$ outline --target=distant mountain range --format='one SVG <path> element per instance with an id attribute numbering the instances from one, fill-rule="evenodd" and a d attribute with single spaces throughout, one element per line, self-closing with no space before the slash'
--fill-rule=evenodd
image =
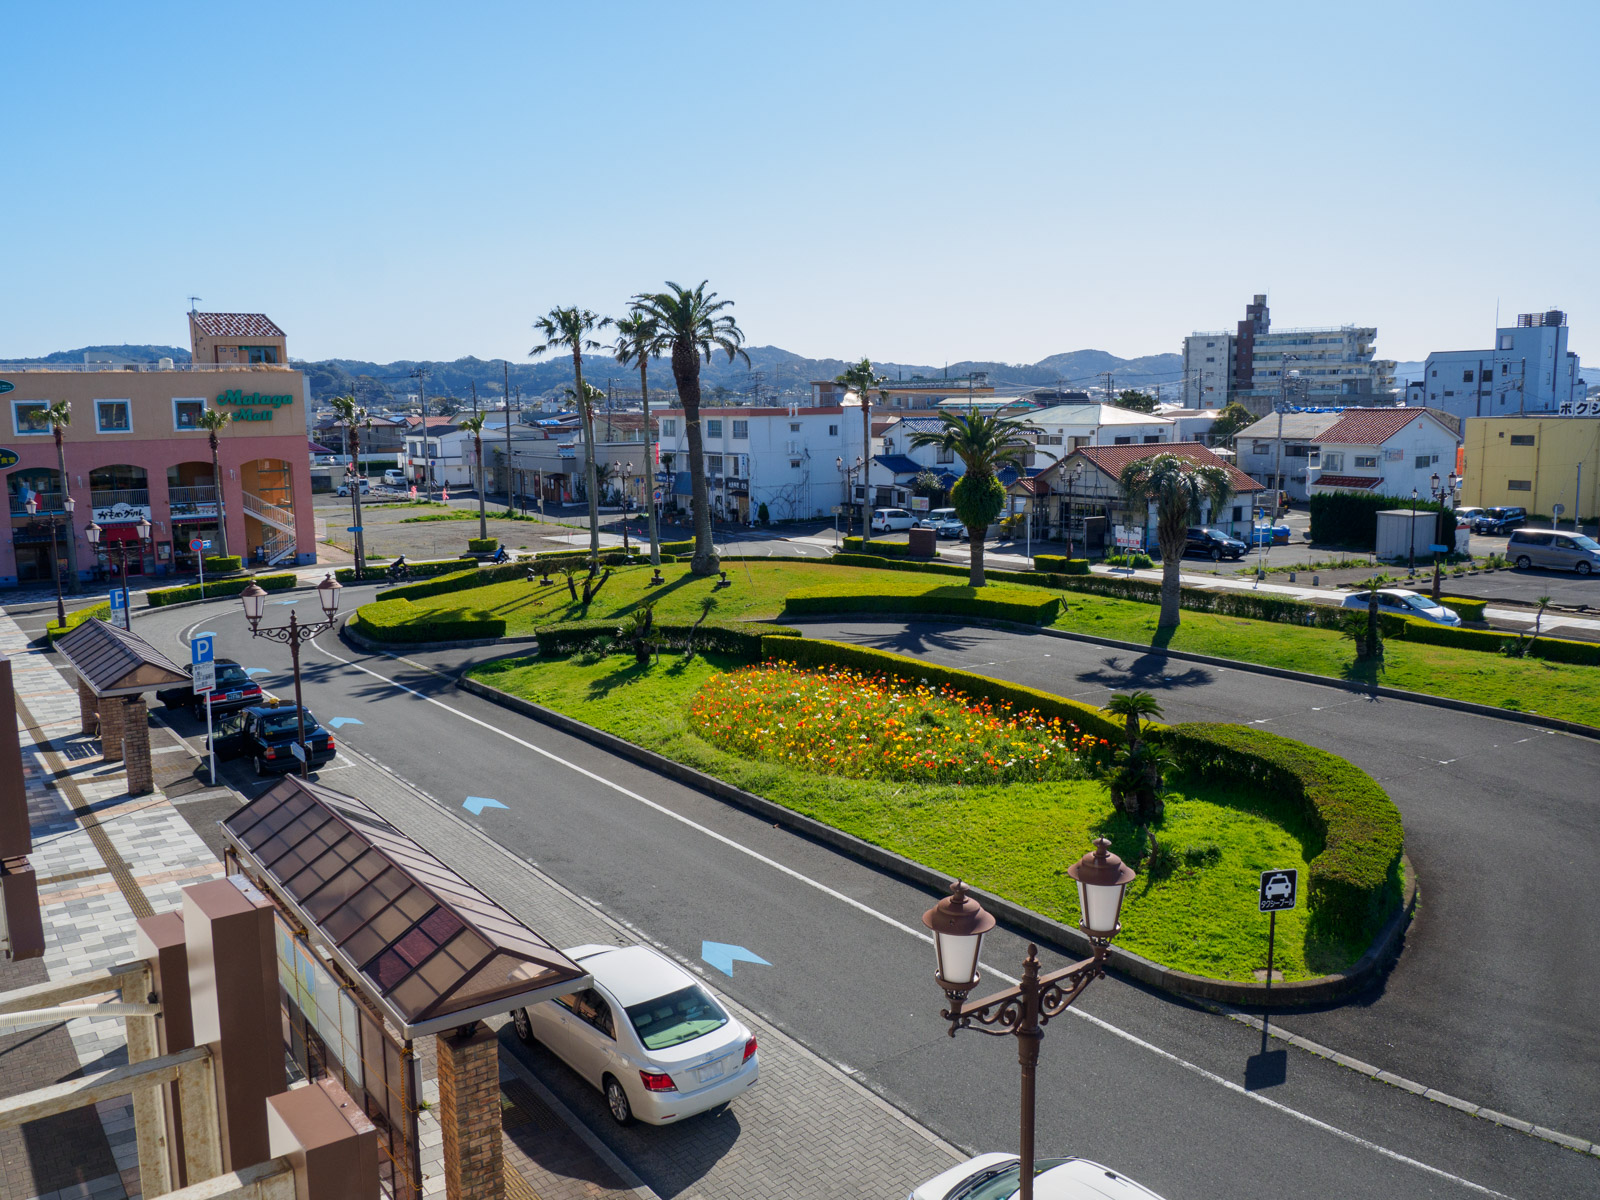
<path id="1" fill-rule="evenodd" d="M 966 360 L 938 367 L 922 364 L 878 363 L 877 368 L 890 379 L 941 378 L 965 382 L 971 372 L 986 372 L 988 384 L 1001 389 L 1056 385 L 1074 388 L 1104 387 L 1108 371 L 1113 389 L 1136 388 L 1176 399 L 1181 390 L 1182 356 L 1169 353 L 1126 359 L 1099 350 L 1079 350 L 1050 356 L 1030 365 Z M 416 370 L 425 369 L 427 397 L 451 396 L 466 403 L 475 384 L 481 398 L 499 399 L 503 392 L 505 371 L 500 361 L 466 357 L 449 362 L 404 360 L 382 364 L 361 360 L 293 361 L 306 375 L 313 400 L 354 393 L 365 405 L 386 404 L 417 391 Z M 701 370 L 707 401 L 732 403 L 808 394 L 811 381 L 836 378 L 849 364 L 845 359 L 811 359 L 771 346 L 749 347 L 750 367 L 719 356 Z M 517 361 L 509 364 L 510 386 L 526 400 L 560 396 L 574 381 L 570 357 L 552 356 L 540 362 Z M 166 357 L 183 364 L 190 360 L 189 350 L 171 346 L 123 345 L 84 347 L 32 359 L 6 360 L 31 365 L 82 363 L 85 356 L 151 363 Z M 620 367 L 609 357 L 595 354 L 584 359 L 585 379 L 602 388 L 614 386 L 619 396 L 637 395 L 638 370 Z M 671 395 L 674 388 L 669 366 L 655 361 L 649 369 L 652 394 Z"/>

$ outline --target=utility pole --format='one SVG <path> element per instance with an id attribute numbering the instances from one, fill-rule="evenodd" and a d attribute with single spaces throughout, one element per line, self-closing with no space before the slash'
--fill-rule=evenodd
<path id="1" fill-rule="evenodd" d="M 1113 373 L 1109 371 L 1102 373 L 1105 380 L 1105 400 L 1107 404 L 1112 403 L 1113 395 Z"/>
<path id="2" fill-rule="evenodd" d="M 1519 403 L 1518 417 L 1525 416 L 1526 384 L 1526 356 L 1520 358 Z"/>
<path id="3" fill-rule="evenodd" d="M 1271 526 L 1275 528 L 1279 517 L 1279 504 L 1283 494 L 1282 482 L 1283 426 L 1283 417 L 1288 405 L 1289 362 L 1298 361 L 1298 356 L 1285 354 L 1280 372 L 1280 398 L 1277 408 L 1277 432 L 1275 446 L 1275 461 Z M 1265 550 L 1263 545 L 1262 557 L 1264 560 Z"/>
<path id="4" fill-rule="evenodd" d="M 505 475 L 507 491 L 508 517 L 514 512 L 515 504 L 512 480 L 512 400 L 509 382 L 509 366 L 507 361 L 503 359 L 504 379 L 505 424 Z"/>
<path id="5" fill-rule="evenodd" d="M 425 393 L 425 381 L 429 372 L 426 366 L 420 365 L 409 374 L 418 381 L 418 390 L 421 413 L 421 426 L 425 463 L 425 480 L 429 501 L 433 501 L 433 482 L 427 408 Z"/>

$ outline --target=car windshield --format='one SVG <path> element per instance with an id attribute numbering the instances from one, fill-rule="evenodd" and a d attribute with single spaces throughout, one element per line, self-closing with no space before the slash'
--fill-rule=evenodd
<path id="1" fill-rule="evenodd" d="M 1573 544 L 1578 548 L 1593 553 L 1600 553 L 1600 542 L 1596 542 L 1596 540 L 1585 535 L 1576 535 L 1571 539 Z"/>
<path id="2" fill-rule="evenodd" d="M 1203 531 L 1214 537 L 1221 539 L 1229 539 L 1231 535 L 1222 530 L 1215 528 L 1208 528 Z"/>
<path id="3" fill-rule="evenodd" d="M 249 683 L 249 678 L 243 668 L 235 664 L 217 665 L 215 674 L 217 685 L 233 687 Z"/>
<path id="4" fill-rule="evenodd" d="M 1431 609 L 1441 608 L 1444 607 L 1430 597 L 1421 595 L 1416 595 L 1409 598 L 1410 602 L 1414 608 Z"/>
<path id="5" fill-rule="evenodd" d="M 947 1200 L 1008 1200 L 1017 1193 L 1019 1187 L 1020 1163 L 1012 1163 L 979 1174 L 962 1189 L 950 1194 Z M 1034 1180 L 1045 1172 L 1066 1162 L 1066 1158 L 1043 1158 L 1035 1160 Z"/>
<path id="6" fill-rule="evenodd" d="M 647 1050 L 660 1050 L 700 1037 L 725 1025 L 730 1019 L 713 998 L 698 985 L 691 985 L 676 992 L 626 1008 L 626 1014 Z"/>
<path id="7" fill-rule="evenodd" d="M 275 735 L 289 733 L 298 733 L 298 721 L 295 708 L 284 710 L 277 710 L 262 716 L 260 723 L 262 734 Z M 309 710 L 303 710 L 307 729 L 313 727 L 317 723 Z"/>

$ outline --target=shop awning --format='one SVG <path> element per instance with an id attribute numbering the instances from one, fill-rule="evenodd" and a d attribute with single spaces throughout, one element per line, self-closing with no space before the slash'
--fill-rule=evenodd
<path id="1" fill-rule="evenodd" d="M 119 524 L 105 524 L 101 526 L 101 543 L 139 542 L 138 522 Z"/>

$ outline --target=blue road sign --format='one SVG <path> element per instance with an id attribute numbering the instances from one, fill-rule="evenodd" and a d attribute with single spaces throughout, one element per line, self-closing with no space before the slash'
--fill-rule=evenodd
<path id="1" fill-rule="evenodd" d="M 196 636 L 191 642 L 191 664 L 214 662 L 214 639 L 210 636 Z"/>
<path id="2" fill-rule="evenodd" d="M 1436 553 L 1449 553 L 1450 547 L 1444 544 L 1430 544 L 1430 551 Z"/>
<path id="3" fill-rule="evenodd" d="M 113 612 L 127 608 L 127 593 L 125 589 L 119 587 L 110 589 L 110 606 Z"/>
<path id="4" fill-rule="evenodd" d="M 364 527 L 360 526 L 354 526 L 350 527 L 347 527 L 347 532 L 357 533 L 358 532 L 363 532 Z"/>
<path id="5" fill-rule="evenodd" d="M 764 959 L 741 946 L 707 941 L 702 941 L 701 958 L 709 964 L 730 977 L 733 977 L 733 967 L 735 962 L 745 962 L 763 965 L 772 965 Z"/>

